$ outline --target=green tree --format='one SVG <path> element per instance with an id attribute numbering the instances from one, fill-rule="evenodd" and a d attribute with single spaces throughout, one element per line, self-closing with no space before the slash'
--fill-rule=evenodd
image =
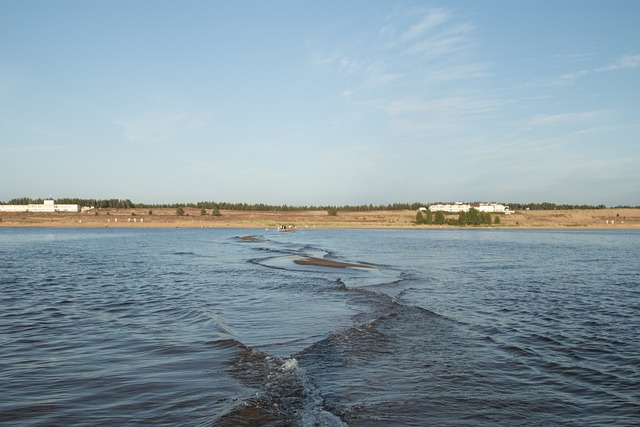
<path id="1" fill-rule="evenodd" d="M 200 214 L 203 216 L 206 215 L 206 209 L 203 207 L 201 210 Z"/>
<path id="2" fill-rule="evenodd" d="M 435 213 L 435 224 L 441 225 L 445 224 L 445 216 L 443 212 L 439 211 Z"/>
<path id="3" fill-rule="evenodd" d="M 421 211 L 418 211 L 416 214 L 416 218 L 415 222 L 417 225 L 424 224 L 424 219 L 423 215 Z"/>
<path id="4" fill-rule="evenodd" d="M 492 223 L 491 217 L 489 213 L 488 212 L 484 212 L 482 213 L 481 214 L 481 222 L 482 224 L 491 225 Z"/>
<path id="5" fill-rule="evenodd" d="M 337 214 L 337 208 L 335 207 L 330 207 L 327 212 L 328 212 L 328 215 L 332 216 L 336 216 Z"/>
<path id="6" fill-rule="evenodd" d="M 475 208 L 471 208 L 467 214 L 467 224 L 474 225 L 472 226 L 477 226 L 481 224 L 481 219 L 480 212 L 476 209 Z"/>
<path id="7" fill-rule="evenodd" d="M 432 224 L 433 222 L 433 213 L 429 210 L 427 210 L 426 215 L 425 223 L 428 224 Z"/>
<path id="8" fill-rule="evenodd" d="M 176 210 L 176 215 L 179 216 L 183 216 L 185 213 L 183 208 L 182 207 L 178 207 Z"/>
<path id="9" fill-rule="evenodd" d="M 460 212 L 458 218 L 458 222 L 460 226 L 466 226 L 468 222 L 467 213 L 465 212 Z"/>
<path id="10" fill-rule="evenodd" d="M 214 206 L 213 206 L 211 215 L 216 217 L 221 216 L 221 214 L 218 206 L 216 205 Z"/>
<path id="11" fill-rule="evenodd" d="M 494 219 L 494 224 L 500 224 L 500 218 L 497 214 Z"/>

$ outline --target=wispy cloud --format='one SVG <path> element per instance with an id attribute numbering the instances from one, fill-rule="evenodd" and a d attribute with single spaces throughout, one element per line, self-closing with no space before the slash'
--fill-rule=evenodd
<path id="1" fill-rule="evenodd" d="M 564 74 L 556 78 L 551 80 L 550 86 L 563 86 L 572 84 L 581 78 L 589 74 L 590 74 L 590 70 L 580 70 L 573 72 Z"/>
<path id="2" fill-rule="evenodd" d="M 29 135 L 28 139 L 29 143 L 20 146 L 8 147 L 0 147 L 0 153 L 40 152 L 60 149 L 68 142 L 65 138 L 56 132 L 48 128 L 35 124 L 24 122 L 0 120 L 0 124 L 8 128 L 13 128 L 17 129 L 21 132 L 25 132 Z M 5 140 L 0 143 L 1 145 L 11 144 L 11 140 Z"/>
<path id="3" fill-rule="evenodd" d="M 474 38 L 475 26 L 459 16 L 455 11 L 441 8 L 396 9 L 386 20 L 374 38 L 362 36 L 336 47 L 333 54 L 313 54 L 314 64 L 325 67 L 331 67 L 345 79 L 345 86 L 340 87 L 340 95 L 351 107 L 360 109 L 360 113 L 372 112 L 375 116 L 386 112 L 389 127 L 393 134 L 412 135 L 424 135 L 431 132 L 450 132 L 475 119 L 478 115 L 496 108 L 494 100 L 487 100 L 487 96 L 481 96 L 477 100 L 466 90 L 456 90 L 456 96 L 442 96 L 441 82 L 462 81 L 479 78 L 491 74 L 491 65 L 485 61 L 479 61 L 468 51 L 476 45 Z M 440 95 L 431 97 L 421 97 L 414 94 L 435 93 Z M 366 40 L 367 44 L 363 45 L 361 40 Z"/>
<path id="4" fill-rule="evenodd" d="M 386 85 L 400 78 L 399 74 L 393 72 L 389 70 L 384 62 L 374 62 L 367 67 L 364 75 L 365 79 L 363 83 L 364 87 L 378 87 Z"/>
<path id="5" fill-rule="evenodd" d="M 125 138 L 131 142 L 142 143 L 157 143 L 171 139 L 187 131 L 201 128 L 207 125 L 210 119 L 209 115 L 205 113 L 194 113 L 182 111 L 169 113 L 147 112 L 117 120 L 116 124 L 121 127 Z"/>
<path id="6" fill-rule="evenodd" d="M 450 19 L 451 15 L 449 11 L 442 9 L 430 9 L 420 21 L 410 26 L 409 29 L 402 33 L 401 38 L 402 41 L 414 40 L 430 32 Z"/>
<path id="7" fill-rule="evenodd" d="M 415 97 L 407 97 L 391 101 L 384 108 L 389 117 L 391 130 L 398 134 L 420 136 L 439 134 L 449 134 L 467 129 L 471 123 L 484 120 L 483 118 L 493 113 L 502 107 L 502 102 L 492 99 L 482 99 L 471 97 L 452 96 L 436 99 L 430 99 Z"/>
<path id="8" fill-rule="evenodd" d="M 572 53 L 568 54 L 559 54 L 555 55 L 555 58 L 557 58 L 561 60 L 565 60 L 571 62 L 583 62 L 593 57 L 595 55 L 592 53 Z"/>
<path id="9" fill-rule="evenodd" d="M 430 59 L 445 55 L 449 55 L 462 52 L 470 48 L 473 44 L 470 35 L 474 28 L 471 24 L 460 24 L 441 32 L 418 40 L 408 48 L 408 52 L 414 54 L 421 54 Z"/>
<path id="10" fill-rule="evenodd" d="M 593 124 L 594 120 L 599 119 L 606 115 L 606 111 L 599 110 L 601 111 L 597 111 L 574 113 L 567 113 L 551 115 L 539 115 L 531 119 L 523 126 L 522 130 L 530 130 L 538 128 L 554 126 L 560 126 L 568 124 Z"/>
<path id="11" fill-rule="evenodd" d="M 319 52 L 314 52 L 311 58 L 313 63 L 318 66 L 326 67 L 327 66 L 336 67 L 341 74 L 345 75 L 349 75 L 362 70 L 363 66 L 364 66 L 361 61 L 354 57 L 342 52 L 335 52 L 331 54 L 323 54 Z"/>
<path id="12" fill-rule="evenodd" d="M 636 68 L 640 67 L 640 54 L 624 54 L 614 63 L 594 70 L 599 72 L 612 71 L 620 69 Z"/>
<path id="13" fill-rule="evenodd" d="M 640 178 L 640 172 L 637 166 L 640 161 L 640 156 L 621 156 L 609 158 L 593 158 L 578 162 L 566 162 L 563 166 L 563 181 L 575 183 L 571 186 L 577 193 L 582 193 L 580 198 L 587 199 L 598 193 L 605 203 L 607 198 L 612 194 L 619 198 L 621 194 L 628 200 L 638 200 L 640 193 L 637 183 Z M 620 202 L 608 202 L 614 204 Z"/>
<path id="14" fill-rule="evenodd" d="M 442 115 L 475 114 L 484 113 L 495 110 L 499 104 L 497 101 L 486 99 L 481 100 L 467 97 L 461 97 L 453 96 L 436 99 L 428 99 L 413 97 L 409 97 L 392 101 L 387 107 L 387 111 L 392 114 L 436 112 Z"/>
<path id="15" fill-rule="evenodd" d="M 549 82 L 549 86 L 563 86 L 572 84 L 594 72 L 608 72 L 623 69 L 640 68 L 640 54 L 625 54 L 620 57 L 613 63 L 593 69 L 584 69 L 567 73 L 553 79 Z M 570 59 L 572 63 L 576 61 Z"/>
<path id="16" fill-rule="evenodd" d="M 338 59 L 340 71 L 344 73 L 349 74 L 355 72 L 361 68 L 361 65 L 358 60 L 344 56 Z"/>
<path id="17" fill-rule="evenodd" d="M 409 79 L 415 82 L 417 75 L 422 79 L 429 79 L 438 80 L 444 80 L 446 75 L 455 76 L 451 79 L 473 78 L 486 71 L 488 64 L 469 63 L 467 58 L 455 56 L 468 50 L 475 44 L 473 37 L 475 26 L 469 23 L 461 21 L 451 10 L 439 9 L 426 9 L 418 13 L 414 10 L 394 14 L 388 17 L 389 22 L 379 30 L 376 38 L 363 36 L 334 48 L 334 53 L 324 54 L 316 52 L 312 55 L 313 62 L 320 66 L 332 66 L 343 75 L 353 78 L 360 77 L 362 85 L 373 87 L 388 85 L 394 82 Z M 450 68 L 452 72 L 448 72 L 446 68 Z M 361 40 L 366 40 L 366 46 Z"/>
<path id="18" fill-rule="evenodd" d="M 504 142 L 500 142 L 492 145 L 482 145 L 468 149 L 465 154 L 472 157 L 486 161 L 492 161 L 496 162 L 502 159 L 512 162 L 515 159 L 530 159 L 534 157 L 547 157 L 558 151 L 561 145 L 557 139 L 543 139 L 520 138 Z"/>
<path id="19" fill-rule="evenodd" d="M 490 65 L 487 63 L 471 63 L 466 64 L 447 66 L 442 65 L 425 70 L 429 79 L 435 81 L 449 81 L 469 79 L 473 79 L 483 77 L 490 75 Z"/>

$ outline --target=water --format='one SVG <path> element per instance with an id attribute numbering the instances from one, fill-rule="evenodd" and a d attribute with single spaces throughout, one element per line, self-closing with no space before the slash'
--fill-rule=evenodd
<path id="1" fill-rule="evenodd" d="M 640 423 L 640 237 L 639 231 L 451 230 L 300 230 L 294 234 L 263 230 L 173 229 L 3 229 L 0 237 L 0 423 L 15 426 L 57 425 L 256 426 L 565 425 L 569 426 L 636 425 Z M 307 256 L 356 264 L 345 268 L 300 264 Z"/>

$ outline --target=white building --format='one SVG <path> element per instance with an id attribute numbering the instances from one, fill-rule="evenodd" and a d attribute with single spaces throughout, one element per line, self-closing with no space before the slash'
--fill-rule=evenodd
<path id="1" fill-rule="evenodd" d="M 443 204 L 442 203 L 436 204 L 431 204 L 428 209 L 433 212 L 438 212 L 436 211 L 445 212 L 455 213 L 464 212 L 468 212 L 470 208 L 470 204 L 466 203 L 458 202 L 453 203 Z"/>
<path id="2" fill-rule="evenodd" d="M 478 203 L 468 203 L 456 202 L 452 203 L 442 204 L 444 203 L 432 204 L 429 206 L 429 210 L 433 212 L 447 212 L 452 213 L 469 212 L 470 209 L 473 208 L 481 212 L 512 214 L 508 206 L 495 203 L 480 202 Z"/>
<path id="3" fill-rule="evenodd" d="M 43 204 L 12 205 L 0 205 L 0 212 L 73 212 L 80 212 L 80 206 L 76 204 L 55 204 L 53 200 L 44 200 Z"/>
<path id="4" fill-rule="evenodd" d="M 471 204 L 471 207 L 476 209 L 481 212 L 496 213 L 503 213 L 508 214 L 512 213 L 509 207 L 501 204 L 493 203 L 479 202 L 481 203 L 475 203 Z"/>

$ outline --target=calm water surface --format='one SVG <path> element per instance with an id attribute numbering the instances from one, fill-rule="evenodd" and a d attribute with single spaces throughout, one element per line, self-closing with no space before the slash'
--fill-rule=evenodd
<path id="1" fill-rule="evenodd" d="M 450 230 L 300 230 L 291 234 L 268 230 L 166 229 L 0 229 L 0 236 L 0 423 L 15 426 L 65 425 L 256 426 L 564 425 L 568 426 L 639 425 L 640 414 L 640 231 Z M 333 268 L 299 264 L 306 256 L 364 264 L 368 267 Z"/>

